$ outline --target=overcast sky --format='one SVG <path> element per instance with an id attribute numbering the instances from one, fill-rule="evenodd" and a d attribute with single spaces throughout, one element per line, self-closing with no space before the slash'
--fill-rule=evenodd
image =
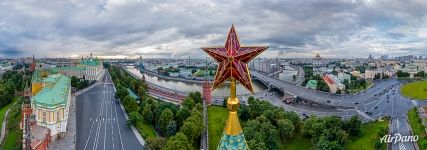
<path id="1" fill-rule="evenodd" d="M 78 57 L 85 56 L 92 52 L 98 56 L 133 57 L 141 55 L 145 58 L 156 57 L 164 57 L 185 58 L 189 56 L 203 58 L 207 56 L 200 48 L 210 46 L 223 46 L 229 28 L 234 24 L 238 33 L 242 45 L 266 45 L 270 47 L 261 57 L 314 57 L 317 52 L 324 57 L 366 57 L 370 54 L 377 56 L 388 54 L 392 56 L 401 55 L 427 55 L 427 0 L 421 0 L 377 0 L 350 0 L 346 1 L 334 0 L 257 0 L 218 0 L 214 1 L 206 0 L 65 0 L 45 0 L 0 0 L 0 57 L 27 57 L 35 53 L 36 57 Z"/>

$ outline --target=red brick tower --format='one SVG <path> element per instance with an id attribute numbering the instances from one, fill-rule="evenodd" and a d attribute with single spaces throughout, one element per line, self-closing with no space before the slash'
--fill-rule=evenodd
<path id="1" fill-rule="evenodd" d="M 33 53 L 33 57 L 32 62 L 30 66 L 29 71 L 32 72 L 35 70 L 36 65 L 36 61 Z"/>
<path id="2" fill-rule="evenodd" d="M 208 63 L 206 60 L 206 66 L 204 74 L 205 72 L 205 80 L 203 84 L 203 98 L 206 102 L 206 103 L 208 106 L 211 102 L 211 85 L 208 79 L 209 74 L 208 71 Z"/>

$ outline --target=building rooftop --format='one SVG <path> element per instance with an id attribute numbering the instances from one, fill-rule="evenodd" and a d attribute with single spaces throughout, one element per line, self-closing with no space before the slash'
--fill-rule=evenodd
<path id="1" fill-rule="evenodd" d="M 313 88 L 315 89 L 317 86 L 317 80 L 309 80 L 306 85 L 306 87 Z"/>
<path id="2" fill-rule="evenodd" d="M 136 95 L 133 91 L 128 88 L 127 89 L 127 90 L 129 94 L 129 96 L 130 96 L 136 100 L 140 99 L 138 98 L 140 97 Z"/>
<path id="3" fill-rule="evenodd" d="M 33 149 L 37 147 L 44 141 L 46 137 L 49 132 L 49 129 L 47 128 L 36 125 L 32 126 L 31 125 L 30 136 L 31 143 L 30 145 Z"/>
<path id="4" fill-rule="evenodd" d="M 96 59 L 89 58 L 91 59 L 86 59 L 81 61 L 80 64 L 80 65 L 91 66 L 98 66 L 100 63 L 99 59 L 95 58 Z"/>
<path id="5" fill-rule="evenodd" d="M 43 72 L 46 73 L 47 76 L 58 73 L 57 70 L 49 69 L 47 70 L 35 70 L 33 73 L 31 82 L 33 83 L 36 82 L 41 82 L 43 81 L 43 77 L 42 76 Z"/>
<path id="6" fill-rule="evenodd" d="M 48 83 L 43 89 L 34 96 L 33 97 L 33 101 L 37 106 L 49 108 L 54 108 L 59 106 L 63 106 L 67 105 L 68 96 L 69 96 L 70 85 L 71 83 L 70 78 L 60 74 L 53 74 L 55 75 L 50 75 L 45 78 L 42 79 L 42 82 Z"/>
<path id="7" fill-rule="evenodd" d="M 72 67 L 68 66 L 66 67 L 60 67 L 52 68 L 51 70 L 58 72 L 58 71 L 63 70 L 69 70 L 78 71 L 82 71 L 86 69 L 82 66 L 78 66 Z"/>

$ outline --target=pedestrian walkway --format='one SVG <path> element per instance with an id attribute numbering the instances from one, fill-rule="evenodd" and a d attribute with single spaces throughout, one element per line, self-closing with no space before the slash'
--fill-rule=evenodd
<path id="1" fill-rule="evenodd" d="M 2 123 L 1 133 L 0 138 L 0 143 L 2 143 L 4 139 L 5 136 L 7 123 L 9 112 L 11 109 L 12 108 L 18 103 L 16 102 L 6 111 L 3 122 Z"/>
<path id="2" fill-rule="evenodd" d="M 72 96 L 70 103 L 68 119 L 67 124 L 67 131 L 65 134 L 65 136 L 61 137 L 50 144 L 48 149 L 51 150 L 60 150 L 58 149 L 65 150 L 73 150 L 75 149 L 76 135 L 76 121 L 75 102 L 75 96 Z"/>

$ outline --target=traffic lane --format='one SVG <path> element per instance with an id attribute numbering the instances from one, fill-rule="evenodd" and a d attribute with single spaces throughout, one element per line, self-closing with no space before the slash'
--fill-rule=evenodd
<path id="1" fill-rule="evenodd" d="M 378 118 L 383 116 L 387 116 L 392 114 L 393 107 L 392 107 L 396 100 L 392 99 L 395 97 L 396 97 L 394 93 L 396 92 L 396 88 L 398 87 L 393 87 L 389 89 L 385 89 L 378 94 L 375 95 L 370 99 L 364 103 L 362 103 L 362 110 L 367 114 L 371 115 L 375 118 Z"/>
<path id="2" fill-rule="evenodd" d="M 86 143 L 84 145 L 83 150 L 90 149 L 95 149 L 95 150 L 104 148 L 102 146 L 103 142 L 102 140 L 105 136 L 102 131 L 104 131 L 103 119 L 104 107 L 105 107 L 103 101 L 105 100 L 104 85 L 100 84 L 93 93 L 87 93 L 91 96 L 83 100 L 86 101 L 93 101 L 97 103 L 94 105 L 90 105 L 88 106 L 92 106 L 87 109 L 92 111 L 91 115 L 90 113 L 91 118 L 89 119 L 92 124 L 91 127 L 90 131 L 87 133 L 89 134 L 86 139 Z"/>
<path id="3" fill-rule="evenodd" d="M 100 106 L 97 99 L 100 97 L 97 91 L 101 88 L 97 84 L 96 86 L 81 94 L 76 97 L 76 113 L 77 135 L 77 141 L 76 148 L 79 149 L 84 149 L 85 146 L 87 146 L 87 139 L 94 138 L 94 132 L 93 130 L 94 126 L 97 127 L 97 124 L 94 124 L 94 119 L 99 115 L 98 112 L 93 112 L 93 110 L 99 110 Z"/>
<path id="4" fill-rule="evenodd" d="M 356 105 L 355 102 L 360 101 L 361 101 L 366 98 L 366 97 L 365 93 L 359 93 L 355 95 L 352 95 L 349 97 L 344 96 L 340 95 L 335 95 L 312 90 L 308 89 L 298 86 L 292 85 L 288 83 L 282 82 L 274 82 L 278 79 L 271 78 L 261 77 L 263 80 L 273 84 L 278 83 L 276 86 L 280 88 L 283 88 L 284 90 L 296 95 L 318 102 L 325 103 L 325 104 L 329 103 L 335 105 L 341 105 L 352 106 Z M 387 80 L 379 81 L 378 84 L 384 84 L 388 86 L 376 86 L 374 90 L 375 91 L 381 90 L 386 88 L 390 88 L 390 84 L 391 85 L 396 83 L 395 79 L 389 79 L 391 80 Z M 359 95 L 363 95 L 362 98 L 358 97 Z M 254 74 L 258 74 L 256 71 Z M 260 78 L 260 75 L 258 75 L 258 78 Z M 370 94 L 375 95 L 372 93 L 367 93 Z M 342 98 L 339 97 L 344 97 Z"/>
<path id="5" fill-rule="evenodd" d="M 121 144 L 122 142 L 123 149 L 128 150 L 139 150 L 144 149 L 144 148 L 138 140 L 135 135 L 131 128 L 127 126 L 127 121 L 125 117 L 124 112 L 121 107 L 119 100 L 114 98 L 114 92 L 113 85 L 111 84 L 105 84 L 110 88 L 108 88 L 110 93 L 109 98 L 108 96 L 109 100 L 113 101 L 113 103 L 111 103 L 112 109 L 114 109 L 114 111 L 116 122 L 115 121 L 118 131 L 118 136 L 115 132 L 115 137 L 119 137 L 114 139 L 115 141 L 119 141 L 119 139 Z M 111 82 L 111 80 L 108 81 Z"/>
<path id="6" fill-rule="evenodd" d="M 114 99 L 114 92 L 112 84 L 100 84 L 84 93 L 78 98 L 79 100 L 77 105 L 78 109 L 77 110 L 80 121 L 77 121 L 79 125 L 78 129 L 78 140 L 77 149 L 104 149 L 104 143 L 105 145 L 105 149 L 143 149 L 139 142 L 136 138 L 133 132 L 129 132 L 130 128 L 126 126 L 126 120 L 123 112 L 118 101 Z M 108 127 L 108 112 L 104 111 L 102 114 L 101 112 L 104 108 L 102 107 L 107 107 L 110 105 L 110 113 L 112 116 Z M 103 92 L 103 88 L 108 88 L 107 92 Z M 109 93 L 108 97 L 106 95 Z"/>
<path id="7" fill-rule="evenodd" d="M 393 136 L 398 133 L 402 135 L 402 136 L 406 136 L 410 135 L 409 126 L 408 128 L 408 123 L 404 117 L 399 117 L 392 119 L 392 135 L 390 136 Z M 394 140 L 392 144 L 392 149 L 395 150 L 400 150 L 402 149 L 411 150 L 415 149 L 412 142 L 398 142 L 394 143 Z"/>
<path id="8" fill-rule="evenodd" d="M 374 118 L 378 118 L 383 116 L 390 115 L 390 113 L 389 111 L 392 105 L 391 105 L 390 101 L 392 97 L 392 96 L 393 90 L 389 90 L 389 91 L 379 96 L 378 99 L 379 99 L 377 103 L 376 102 L 374 106 L 371 105 L 371 109 L 367 111 L 370 111 L 368 112 L 372 113 L 372 114 Z"/>
<path id="9" fill-rule="evenodd" d="M 312 115 L 321 116 L 331 116 L 331 115 L 339 117 L 343 119 L 350 119 L 352 116 L 357 115 L 363 120 L 367 121 L 367 119 L 362 116 L 359 115 L 355 109 L 344 109 L 346 110 L 333 109 L 313 108 L 313 107 L 301 105 L 290 105 L 285 103 L 281 101 L 280 96 L 275 93 L 267 95 L 267 100 L 274 105 L 277 106 L 285 108 L 285 110 L 289 111 L 293 111 L 303 117 L 308 117 Z"/>

